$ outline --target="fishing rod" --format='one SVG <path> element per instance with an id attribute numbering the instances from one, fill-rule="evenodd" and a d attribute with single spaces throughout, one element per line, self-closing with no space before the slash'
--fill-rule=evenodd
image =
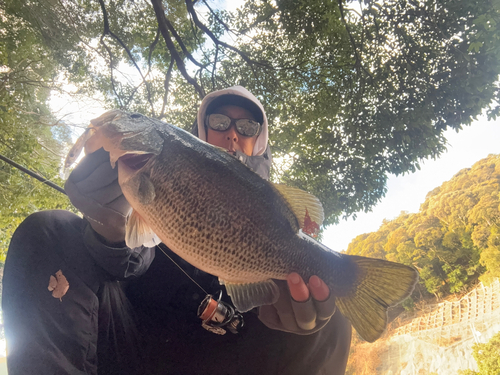
<path id="1" fill-rule="evenodd" d="M 58 185 L 54 183 L 34 172 L 24 167 L 10 159 L 0 154 L 0 159 L 27 174 L 30 176 L 51 187 L 66 195 L 66 193 L 64 189 Z"/>

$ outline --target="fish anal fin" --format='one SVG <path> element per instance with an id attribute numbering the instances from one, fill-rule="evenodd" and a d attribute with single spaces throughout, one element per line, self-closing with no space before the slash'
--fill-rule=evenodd
<path id="1" fill-rule="evenodd" d="M 273 185 L 288 203 L 299 223 L 299 227 L 305 233 L 311 236 L 316 237 L 323 222 L 324 218 L 323 208 L 318 198 L 311 194 L 300 189 L 280 184 L 273 184 Z"/>
<path id="2" fill-rule="evenodd" d="M 227 292 L 237 310 L 241 312 L 246 312 L 257 306 L 268 305 L 274 304 L 279 299 L 279 289 L 275 282 L 271 279 L 254 283 L 234 283 L 221 280 L 221 284 L 224 284 Z"/>
<path id="3" fill-rule="evenodd" d="M 409 266 L 384 260 L 352 256 L 352 260 L 357 264 L 360 279 L 353 292 L 345 296 L 337 297 L 336 304 L 340 311 L 351 323 L 361 337 L 368 342 L 375 342 L 384 332 L 387 325 L 387 311 L 388 307 L 396 305 L 401 302 L 411 294 L 418 280 L 418 272 Z"/>
<path id="4" fill-rule="evenodd" d="M 158 237 L 152 230 L 145 222 L 143 218 L 133 209 L 127 221 L 126 230 L 126 235 L 125 240 L 128 247 L 133 248 L 143 245 L 147 247 L 153 247 L 159 244 L 161 241 Z"/>

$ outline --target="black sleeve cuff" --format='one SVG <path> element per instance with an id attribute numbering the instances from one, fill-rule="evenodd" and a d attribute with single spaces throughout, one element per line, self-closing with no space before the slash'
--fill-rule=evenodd
<path id="1" fill-rule="evenodd" d="M 155 254 L 155 249 L 142 246 L 132 249 L 126 246 L 124 242 L 111 244 L 93 230 L 89 224 L 87 223 L 83 231 L 84 242 L 89 252 L 97 264 L 113 276 L 120 279 L 125 279 L 131 277 L 136 277 L 145 273 L 153 261 Z"/>

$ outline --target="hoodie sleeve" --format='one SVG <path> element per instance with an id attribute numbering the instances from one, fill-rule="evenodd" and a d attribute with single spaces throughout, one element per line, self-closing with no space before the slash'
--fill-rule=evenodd
<path id="1" fill-rule="evenodd" d="M 97 264 L 110 274 L 119 279 L 125 279 L 131 277 L 136 277 L 145 273 L 153 261 L 155 254 L 155 249 L 142 246 L 135 248 L 129 248 L 123 243 L 110 245 L 106 243 L 104 239 L 95 232 L 87 221 L 83 231 L 84 243 L 89 252 Z"/>

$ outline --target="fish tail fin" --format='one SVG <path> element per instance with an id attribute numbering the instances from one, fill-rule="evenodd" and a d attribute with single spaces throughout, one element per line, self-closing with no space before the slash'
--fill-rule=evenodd
<path id="1" fill-rule="evenodd" d="M 368 342 L 372 342 L 378 339 L 383 333 L 387 325 L 387 308 L 401 302 L 411 294 L 418 280 L 418 272 L 409 266 L 384 260 L 354 256 L 349 256 L 358 268 L 360 277 L 355 290 L 352 294 L 337 298 L 337 305 L 341 313 L 348 318 L 353 326 L 361 337 Z"/>

